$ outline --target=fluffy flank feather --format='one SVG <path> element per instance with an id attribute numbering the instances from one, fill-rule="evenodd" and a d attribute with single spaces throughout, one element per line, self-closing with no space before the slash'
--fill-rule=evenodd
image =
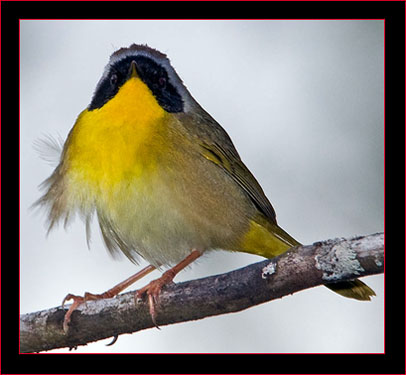
<path id="1" fill-rule="evenodd" d="M 59 134 L 57 138 L 49 134 L 44 134 L 43 137 L 38 139 L 34 141 L 33 146 L 34 150 L 37 152 L 41 159 L 45 161 L 54 167 L 58 165 L 62 153 L 64 141 Z"/>

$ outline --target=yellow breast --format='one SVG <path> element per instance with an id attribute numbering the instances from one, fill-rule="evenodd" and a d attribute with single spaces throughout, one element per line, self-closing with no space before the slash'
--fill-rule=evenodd
<path id="1" fill-rule="evenodd" d="M 168 114 L 160 107 L 149 88 L 139 78 L 132 78 L 125 83 L 114 97 L 102 107 L 91 111 L 85 110 L 79 116 L 70 136 L 65 158 L 69 166 L 70 185 L 92 190 L 92 194 L 107 195 L 124 186 L 135 179 L 141 180 L 156 169 L 159 157 L 165 147 L 165 125 Z"/>

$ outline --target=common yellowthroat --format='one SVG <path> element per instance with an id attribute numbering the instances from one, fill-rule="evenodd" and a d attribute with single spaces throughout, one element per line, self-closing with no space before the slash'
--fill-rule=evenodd
<path id="1" fill-rule="evenodd" d="M 246 252 L 271 258 L 281 254 L 300 243 L 277 225 L 275 211 L 255 178 L 244 164 L 227 133 L 193 98 L 164 54 L 145 45 L 134 44 L 127 48 L 122 48 L 113 53 L 97 86 L 90 104 L 78 117 L 64 144 L 58 166 L 42 186 L 47 190 L 37 203 L 48 209 L 49 230 L 60 220 L 67 222 L 76 212 L 85 220 L 88 236 L 90 219 L 96 213 L 106 248 L 112 253 L 122 252 L 134 263 L 139 255 L 151 264 L 116 287 L 100 295 L 86 293 L 84 297 L 68 295 L 63 302 L 73 298 L 73 303 L 65 317 L 64 328 L 67 329 L 72 311 L 85 300 L 112 297 L 146 274 L 161 266 L 173 266 L 159 278 L 138 291 L 138 296 L 148 294 L 151 316 L 155 323 L 155 303 L 162 287 L 173 279 L 177 273 L 205 252 L 216 249 Z M 332 290 L 344 296 L 360 300 L 368 300 L 376 293 L 359 280 L 326 285 Z"/>

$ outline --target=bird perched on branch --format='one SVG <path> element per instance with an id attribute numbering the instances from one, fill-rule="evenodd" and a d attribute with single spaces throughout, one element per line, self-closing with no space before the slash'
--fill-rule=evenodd
<path id="1" fill-rule="evenodd" d="M 158 296 L 162 287 L 173 280 L 176 274 L 204 253 L 216 249 L 245 252 L 271 258 L 283 253 L 300 243 L 277 225 L 275 211 L 256 179 L 244 164 L 227 133 L 193 98 L 164 54 L 145 45 L 134 44 L 127 48 L 122 48 L 112 54 L 94 93 L 91 103 L 78 117 L 64 144 L 58 165 L 52 174 L 43 184 L 46 193 L 36 202 L 48 209 L 49 230 L 62 219 L 66 224 L 76 212 L 85 220 L 88 236 L 90 219 L 96 213 L 106 248 L 112 253 L 122 252 L 134 263 L 139 255 L 151 264 L 103 294 L 86 293 L 84 297 L 68 295 L 64 301 L 72 299 L 73 303 L 65 316 L 64 329 L 67 330 L 71 315 L 78 305 L 87 300 L 112 297 L 157 267 L 171 267 L 160 277 L 136 292 L 138 297 L 148 296 L 151 318 L 156 321 Z M 326 285 L 332 290 L 344 296 L 367 301 L 375 293 L 359 280 Z"/>

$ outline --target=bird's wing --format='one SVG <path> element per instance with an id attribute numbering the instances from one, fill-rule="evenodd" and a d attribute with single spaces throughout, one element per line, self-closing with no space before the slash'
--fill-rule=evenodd
<path id="1" fill-rule="evenodd" d="M 225 171 L 245 192 L 254 204 L 272 223 L 276 224 L 276 215 L 272 206 L 258 182 L 242 161 L 230 138 L 224 129 L 213 119 L 208 115 L 205 114 L 203 121 L 199 121 L 200 132 L 199 133 L 201 152 L 203 156 L 214 163 Z"/>

